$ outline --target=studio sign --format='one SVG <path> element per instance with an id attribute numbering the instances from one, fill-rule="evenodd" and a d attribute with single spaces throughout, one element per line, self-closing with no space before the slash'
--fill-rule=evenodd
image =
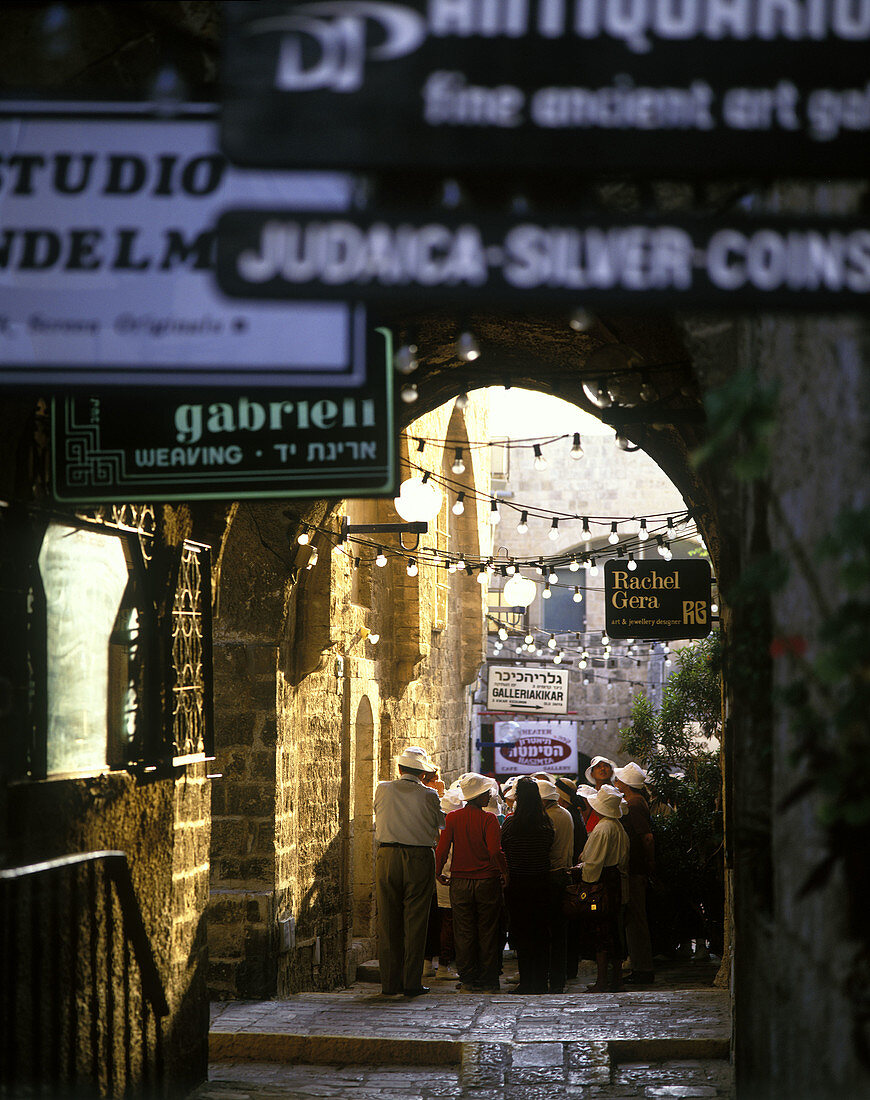
<path id="1" fill-rule="evenodd" d="M 870 29 L 869 0 L 407 0 L 315 0 L 309 3 L 228 2 L 222 141 L 232 159 L 240 163 L 327 168 L 430 167 L 437 170 L 574 168 L 587 173 L 632 169 L 633 175 L 676 169 L 678 175 L 755 167 L 766 173 L 787 171 L 778 156 L 814 175 L 831 172 L 831 159 L 863 173 L 870 120 L 870 85 L 865 61 Z"/>
<path id="2" fill-rule="evenodd" d="M 863 302 L 870 288 L 870 224 L 840 221 L 761 221 L 742 219 L 716 225 L 641 220 L 587 223 L 497 218 L 354 216 L 277 211 L 233 210 L 222 215 L 218 227 L 218 282 L 224 293 L 241 298 L 357 299 L 379 301 L 402 298 L 428 300 L 433 290 L 443 297 L 522 300 L 534 297 L 575 299 L 579 290 L 591 301 L 596 295 L 648 301 L 657 296 L 707 303 L 764 302 L 765 306 L 815 302 L 847 308 Z"/>

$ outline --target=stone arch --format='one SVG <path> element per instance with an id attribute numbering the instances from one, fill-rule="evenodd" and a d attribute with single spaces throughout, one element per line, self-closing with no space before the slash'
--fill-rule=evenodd
<path id="1" fill-rule="evenodd" d="M 354 719 L 353 740 L 353 814 L 351 824 L 351 904 L 352 934 L 354 939 L 370 938 L 373 933 L 374 903 L 374 873 L 373 869 L 374 835 L 373 808 L 374 788 L 377 781 L 375 750 L 375 728 L 372 707 L 368 696 L 363 696 L 358 705 Z"/>

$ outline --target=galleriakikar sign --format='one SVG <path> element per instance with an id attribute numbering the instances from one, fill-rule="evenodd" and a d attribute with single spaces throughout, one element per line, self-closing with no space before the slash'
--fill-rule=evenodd
<path id="1" fill-rule="evenodd" d="M 697 559 L 662 561 L 638 560 L 634 570 L 629 569 L 624 559 L 610 559 L 604 564 L 606 633 L 613 638 L 636 638 L 670 640 L 703 638 L 712 630 L 711 614 L 711 574 L 709 561 Z"/>
<path id="2" fill-rule="evenodd" d="M 870 116 L 870 0 L 364 0 L 226 2 L 223 143 L 230 157 L 240 163 L 309 167 L 510 171 L 571 169 L 590 175 L 617 171 L 680 178 L 690 175 L 865 174 Z"/>

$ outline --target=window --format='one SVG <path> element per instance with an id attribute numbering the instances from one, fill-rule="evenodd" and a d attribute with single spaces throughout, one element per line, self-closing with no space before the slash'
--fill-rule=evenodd
<path id="1" fill-rule="evenodd" d="M 585 630 L 586 614 L 586 599 L 585 595 L 586 571 L 572 572 L 568 570 L 557 571 L 558 580 L 551 587 L 551 598 L 541 601 L 542 615 L 542 628 L 553 633 L 574 631 L 581 632 Z M 584 599 L 578 603 L 574 602 L 575 587 L 579 587 Z"/>
<path id="2" fill-rule="evenodd" d="M 510 476 L 510 450 L 508 437 L 493 437 L 490 445 L 491 467 L 491 480 L 507 482 Z"/>
<path id="3" fill-rule="evenodd" d="M 153 608 L 160 603 L 151 586 L 162 592 L 166 577 L 149 574 L 152 536 L 143 526 L 133 529 L 113 523 L 0 509 L 0 559 L 3 565 L 7 631 L 0 649 L 1 673 L 13 686 L 8 728 L 14 734 L 3 741 L 3 762 L 11 775 L 38 779 L 50 776 L 95 774 L 108 769 L 175 761 L 210 753 L 213 741 L 211 660 L 211 590 L 209 548 L 187 541 L 178 553 L 175 595 L 163 629 L 158 628 Z M 166 698 L 173 701 L 171 715 L 163 712 Z"/>

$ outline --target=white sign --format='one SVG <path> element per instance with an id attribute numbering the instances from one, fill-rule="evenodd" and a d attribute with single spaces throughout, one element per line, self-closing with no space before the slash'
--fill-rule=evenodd
<path id="1" fill-rule="evenodd" d="M 530 712 L 559 714 L 567 712 L 569 670 L 563 669 L 511 666 L 504 667 L 489 666 L 487 708 L 492 711 Z"/>
<path id="2" fill-rule="evenodd" d="M 40 105 L 39 110 L 9 102 L 0 105 L 0 382 L 116 384 L 354 386 L 365 382 L 365 341 L 347 303 L 229 302 L 214 286 L 215 227 L 219 213 L 229 205 L 274 206 L 277 200 L 344 211 L 350 202 L 350 177 L 336 173 L 254 171 L 235 168 L 219 150 L 214 108 L 186 108 L 182 116 L 169 118 L 137 113 L 136 104 Z"/>
<path id="3" fill-rule="evenodd" d="M 554 774 L 577 774 L 577 726 L 575 721 L 555 721 L 499 722 L 494 724 L 495 753 L 494 758 L 494 772 L 498 775 L 516 775 L 542 771 Z"/>

